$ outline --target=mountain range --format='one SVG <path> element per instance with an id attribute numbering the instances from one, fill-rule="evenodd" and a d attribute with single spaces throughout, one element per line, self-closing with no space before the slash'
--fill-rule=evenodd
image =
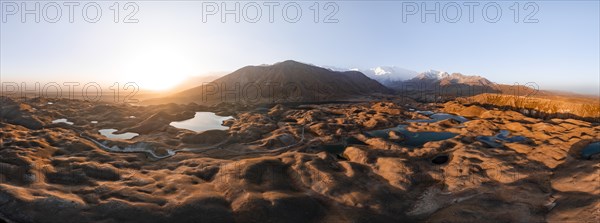
<path id="1" fill-rule="evenodd" d="M 368 97 L 377 94 L 385 95 L 393 94 L 407 96 L 415 99 L 427 101 L 434 101 L 463 96 L 471 96 L 484 93 L 513 93 L 516 89 L 509 85 L 497 84 L 481 76 L 474 76 L 431 70 L 419 73 L 395 66 L 382 66 L 366 69 L 349 69 L 314 65 L 290 60 L 269 65 L 245 66 L 229 74 L 222 76 L 214 76 L 208 79 L 195 78 L 203 83 L 191 80 L 186 83 L 187 90 L 177 92 L 158 101 L 165 102 L 195 102 L 205 104 L 214 104 L 222 102 L 265 103 L 296 102 L 318 102 L 351 100 Z M 520 92 L 534 92 L 533 88 L 524 87 Z"/>
<path id="2" fill-rule="evenodd" d="M 398 81 L 402 81 L 410 79 L 419 74 L 415 71 L 406 69 L 395 66 L 380 66 L 375 68 L 365 69 L 359 69 L 355 68 L 350 70 L 360 71 L 369 77 L 387 86 L 393 83 Z"/>
<path id="3" fill-rule="evenodd" d="M 360 71 L 370 78 L 379 82 L 389 88 L 399 90 L 401 85 L 404 83 L 409 83 L 418 82 L 422 83 L 426 82 L 434 85 L 438 84 L 443 86 L 455 84 L 464 84 L 474 86 L 492 86 L 496 84 L 483 77 L 479 76 L 464 75 L 460 73 L 454 73 L 450 74 L 442 71 L 430 70 L 419 73 L 418 72 L 396 66 L 380 66 L 373 68 L 366 69 L 354 68 L 348 69 L 325 66 L 327 68 L 334 70 L 343 71 L 347 70 Z"/>
<path id="4" fill-rule="evenodd" d="M 275 103 L 280 102 L 312 102 L 331 101 L 350 100 L 375 94 L 391 94 L 393 91 L 358 71 L 337 71 L 291 60 L 288 60 L 270 65 L 246 66 L 226 75 L 216 79 L 211 82 L 171 95 L 167 100 L 179 102 L 183 101 L 200 102 L 208 104 L 213 104 L 221 102 Z"/>

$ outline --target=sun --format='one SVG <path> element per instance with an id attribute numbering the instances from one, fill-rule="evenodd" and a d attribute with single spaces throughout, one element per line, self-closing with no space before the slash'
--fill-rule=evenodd
<path id="1" fill-rule="evenodd" d="M 123 77 L 129 82 L 135 82 L 142 90 L 161 91 L 169 90 L 182 82 L 188 77 L 193 75 L 193 65 L 187 55 L 180 48 L 169 45 L 148 45 L 127 58 L 122 70 Z"/>

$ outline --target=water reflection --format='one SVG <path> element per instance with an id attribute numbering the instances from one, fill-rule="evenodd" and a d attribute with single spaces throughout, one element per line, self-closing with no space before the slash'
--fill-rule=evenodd
<path id="1" fill-rule="evenodd" d="M 70 122 L 65 118 L 61 119 L 57 119 L 52 121 L 53 124 L 60 123 L 65 123 L 71 125 L 73 125 L 73 122 Z"/>
<path id="2" fill-rule="evenodd" d="M 229 127 L 222 125 L 223 121 L 233 118 L 230 116 L 219 116 L 214 113 L 210 112 L 196 112 L 195 117 L 184 121 L 175 122 L 171 122 L 170 125 L 177 128 L 186 129 L 198 132 L 209 130 L 227 130 Z"/>
<path id="3" fill-rule="evenodd" d="M 113 133 L 117 131 L 117 129 L 103 129 L 99 130 L 99 133 L 104 136 L 111 139 L 127 139 L 125 140 L 131 139 L 139 135 L 140 134 L 128 132 L 121 134 L 115 134 Z"/>
<path id="4" fill-rule="evenodd" d="M 422 112 L 418 112 L 422 114 L 428 115 L 430 119 L 407 120 L 407 122 L 426 123 L 432 123 L 448 119 L 452 119 L 457 121 L 461 123 L 468 121 L 469 120 L 461 116 L 453 115 L 445 113 Z"/>
<path id="5" fill-rule="evenodd" d="M 459 134 L 448 132 L 412 132 L 406 129 L 406 125 L 400 125 L 397 127 L 388 129 L 380 130 L 376 130 L 368 132 L 367 134 L 373 137 L 378 137 L 386 139 L 391 139 L 398 142 L 398 144 L 410 147 L 419 147 L 423 145 L 428 142 L 446 140 L 454 137 Z"/>
<path id="6" fill-rule="evenodd" d="M 503 143 L 506 142 L 512 143 L 517 142 L 526 142 L 530 141 L 527 137 L 521 136 L 517 136 L 509 137 L 510 133 L 508 130 L 500 130 L 500 132 L 494 136 L 478 136 L 477 135 L 476 140 L 482 142 L 491 147 L 498 148 L 503 147 Z"/>
<path id="7" fill-rule="evenodd" d="M 600 142 L 596 142 L 588 145 L 581 151 L 581 155 L 586 159 L 590 159 L 592 155 L 599 154 L 600 152 Z"/>

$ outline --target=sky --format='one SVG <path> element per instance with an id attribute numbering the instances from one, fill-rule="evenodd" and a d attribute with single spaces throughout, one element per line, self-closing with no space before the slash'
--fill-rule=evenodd
<path id="1" fill-rule="evenodd" d="M 555 1 L 519 2 L 517 7 L 514 1 L 475 2 L 472 16 L 467 5 L 474 2 L 424 1 L 404 2 L 392 1 L 319 1 L 317 8 L 314 1 L 274 2 L 226 1 L 142 1 L 133 3 L 110 1 L 84 1 L 73 7 L 72 24 L 69 17 L 70 8 L 59 0 L 54 6 L 45 1 L 2 1 L 0 28 L 0 77 L 2 82 L 36 81 L 41 83 L 56 82 L 97 82 L 107 89 L 113 83 L 135 82 L 143 89 L 164 89 L 175 85 L 188 77 L 226 71 L 233 71 L 247 65 L 269 64 L 290 59 L 323 66 L 346 68 L 371 68 L 379 66 L 396 66 L 420 72 L 430 69 L 483 76 L 495 82 L 508 84 L 534 82 L 542 89 L 552 89 L 600 95 L 600 1 Z M 268 4 L 274 4 L 270 22 Z M 422 13 L 427 9 L 431 11 L 422 22 Z M 96 16 L 96 2 L 101 12 L 101 17 Z M 21 22 L 25 9 L 34 11 L 24 15 L 25 21 Z M 233 14 L 223 14 L 225 6 Z M 496 7 L 500 7 L 501 15 L 497 18 Z M 34 10 L 36 2 L 40 4 L 38 13 Z M 301 16 L 297 17 L 297 5 L 301 11 Z M 40 15 L 40 22 L 35 21 L 35 15 Z M 61 9 L 61 16 L 57 18 L 57 9 Z M 237 14 L 241 21 L 234 21 Z M 462 16 L 457 17 L 458 8 Z M 437 3 L 439 11 L 434 11 Z"/>

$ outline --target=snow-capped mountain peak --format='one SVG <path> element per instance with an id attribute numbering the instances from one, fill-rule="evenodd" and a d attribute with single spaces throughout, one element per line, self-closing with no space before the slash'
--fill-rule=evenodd
<path id="1" fill-rule="evenodd" d="M 336 71 L 357 71 L 361 72 L 370 78 L 375 80 L 385 85 L 392 82 L 403 81 L 408 80 L 416 76 L 418 72 L 402 68 L 395 66 L 378 66 L 374 68 L 365 69 L 361 68 L 350 68 L 352 69 L 345 68 L 341 68 L 330 66 L 324 66 L 325 68 Z"/>
<path id="2" fill-rule="evenodd" d="M 385 84 L 398 81 L 402 81 L 410 79 L 417 75 L 417 72 L 410 70 L 394 66 L 380 66 L 368 69 L 360 70 L 369 77 L 376 80 L 381 83 Z"/>
<path id="3" fill-rule="evenodd" d="M 494 84 L 494 83 L 480 76 L 476 76 L 464 75 L 460 73 L 455 73 L 449 74 L 445 72 L 433 70 L 431 70 L 421 73 L 412 79 L 415 80 L 433 82 L 439 83 L 441 85 L 461 84 L 470 85 L 483 85 L 490 86 Z"/>
<path id="4" fill-rule="evenodd" d="M 433 70 L 428 70 L 430 71 L 423 72 L 416 76 L 416 78 L 421 79 L 429 79 L 440 80 L 442 79 L 450 76 L 451 75 L 446 72 Z"/>
<path id="5" fill-rule="evenodd" d="M 378 66 L 370 69 L 352 68 L 353 69 L 344 68 L 346 69 L 328 66 L 326 68 L 339 71 L 358 71 L 363 73 L 370 78 L 375 80 L 384 85 L 392 87 L 398 85 L 398 83 L 406 81 L 423 81 L 435 83 L 442 85 L 456 84 L 477 85 L 493 85 L 494 83 L 480 76 L 473 76 L 456 73 L 449 74 L 448 72 L 435 70 L 431 69 L 427 71 L 419 73 L 418 72 L 394 66 Z"/>
<path id="6" fill-rule="evenodd" d="M 379 76 L 389 74 L 393 73 L 392 72 L 385 69 L 386 68 L 379 67 L 375 67 L 377 68 L 372 68 L 369 70 L 373 71 L 374 74 Z"/>

